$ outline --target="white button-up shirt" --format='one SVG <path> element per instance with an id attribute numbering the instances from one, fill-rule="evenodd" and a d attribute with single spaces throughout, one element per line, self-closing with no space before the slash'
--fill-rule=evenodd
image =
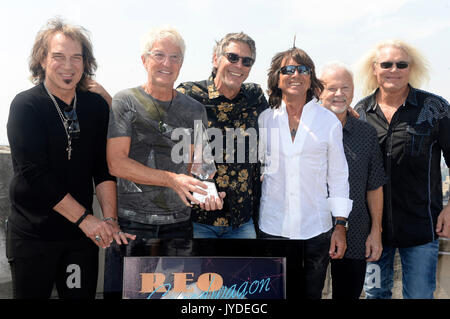
<path id="1" fill-rule="evenodd" d="M 261 113 L 258 120 L 260 132 L 259 156 L 263 164 L 263 171 L 264 177 L 262 185 L 259 226 L 262 231 L 269 234 L 294 239 L 308 239 L 314 237 L 331 229 L 333 225 L 331 216 L 347 218 L 352 208 L 352 202 L 349 197 L 348 168 L 342 142 L 342 126 L 336 115 L 318 104 L 315 98 L 304 106 L 294 142 L 291 137 L 286 106 L 283 102 L 278 109 L 267 109 Z"/>

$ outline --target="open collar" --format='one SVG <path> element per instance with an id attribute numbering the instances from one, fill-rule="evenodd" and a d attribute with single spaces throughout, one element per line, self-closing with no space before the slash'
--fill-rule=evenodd
<path id="1" fill-rule="evenodd" d="M 407 103 L 410 105 L 414 106 L 418 106 L 417 97 L 417 89 L 416 89 L 409 84 L 408 85 L 410 89 L 410 90 L 406 99 L 405 104 Z M 375 111 L 376 109 L 377 104 L 376 99 L 376 95 L 379 91 L 379 88 L 377 88 L 374 93 L 370 96 L 369 95 L 368 106 L 368 111 Z"/>
<path id="2" fill-rule="evenodd" d="M 219 92 L 214 83 L 214 78 L 212 74 L 207 80 L 206 83 L 208 92 L 208 96 L 210 100 L 218 98 L 223 95 Z M 235 99 L 242 93 L 247 100 L 249 97 L 249 95 L 246 89 L 244 84 L 242 84 L 239 92 Z"/>

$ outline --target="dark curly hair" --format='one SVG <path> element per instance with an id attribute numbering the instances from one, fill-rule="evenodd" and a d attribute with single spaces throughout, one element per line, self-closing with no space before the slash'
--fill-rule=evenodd
<path id="1" fill-rule="evenodd" d="M 270 68 L 268 72 L 268 88 L 267 92 L 269 97 L 269 103 L 272 108 L 277 108 L 281 105 L 282 97 L 282 91 L 278 87 L 280 71 L 284 60 L 291 58 L 299 64 L 307 66 L 311 69 L 310 79 L 311 77 L 311 86 L 307 93 L 306 104 L 314 98 L 314 97 L 318 99 L 323 89 L 323 84 L 317 79 L 315 71 L 315 66 L 311 58 L 307 54 L 306 52 L 298 48 L 294 47 L 290 49 L 276 54 L 272 59 Z"/>

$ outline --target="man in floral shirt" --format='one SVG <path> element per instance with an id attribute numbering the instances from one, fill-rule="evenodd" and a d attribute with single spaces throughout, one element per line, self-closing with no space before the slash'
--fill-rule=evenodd
<path id="1" fill-rule="evenodd" d="M 218 191 L 226 192 L 223 210 L 211 211 L 193 209 L 192 216 L 195 238 L 256 238 L 254 219 L 258 210 L 260 193 L 259 165 L 257 161 L 257 123 L 258 115 L 269 106 L 263 92 L 259 85 L 252 83 L 243 83 L 247 78 L 256 57 L 256 50 L 254 41 L 247 35 L 242 33 L 229 33 L 215 45 L 213 56 L 213 69 L 212 74 L 207 80 L 195 82 L 181 83 L 177 90 L 188 95 L 205 105 L 207 112 L 209 131 L 217 133 L 211 141 L 215 155 L 217 170 L 215 180 Z"/>

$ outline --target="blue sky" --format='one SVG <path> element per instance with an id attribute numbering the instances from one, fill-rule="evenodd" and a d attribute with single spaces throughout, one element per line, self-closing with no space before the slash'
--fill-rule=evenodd
<path id="1" fill-rule="evenodd" d="M 145 83 L 146 76 L 140 60 L 140 38 L 153 26 L 170 25 L 178 29 L 185 40 L 187 48 L 184 62 L 178 81 L 201 80 L 210 75 L 213 43 L 229 32 L 244 31 L 256 41 L 257 58 L 247 81 L 259 83 L 265 90 L 270 60 L 275 54 L 292 46 L 293 36 L 297 37 L 296 44 L 310 55 L 318 68 L 327 62 L 338 60 L 352 66 L 376 43 L 384 39 L 400 38 L 419 48 L 430 61 L 431 69 L 431 81 L 422 88 L 450 100 L 450 0 L 385 0 L 371 1 L 339 0 L 306 1 L 298 0 L 240 0 L 217 1 L 213 0 L 186 0 L 154 1 L 150 0 L 106 1 L 100 0 L 54 1 L 46 0 L 34 1 L 8 0 L 0 3 L 0 25 L 2 44 L 0 67 L 2 73 L 0 83 L 0 145 L 7 145 L 6 126 L 10 103 L 16 94 L 33 86 L 29 80 L 28 59 L 35 36 L 48 19 L 58 15 L 72 23 L 82 25 L 91 32 L 95 55 L 98 61 L 97 80 L 113 95 L 119 90 Z M 361 97 L 357 82 L 354 103 Z"/>

